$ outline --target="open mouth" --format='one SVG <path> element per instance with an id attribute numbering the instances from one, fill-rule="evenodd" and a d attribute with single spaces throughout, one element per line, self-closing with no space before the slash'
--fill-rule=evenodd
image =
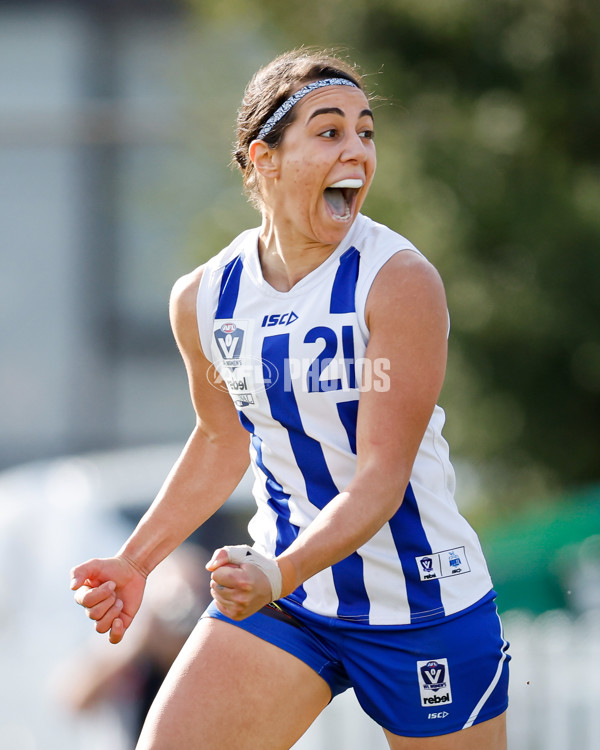
<path id="1" fill-rule="evenodd" d="M 364 184 L 361 179 L 348 178 L 337 182 L 325 189 L 324 194 L 325 199 L 333 219 L 340 221 L 346 221 L 351 218 L 358 191 Z"/>

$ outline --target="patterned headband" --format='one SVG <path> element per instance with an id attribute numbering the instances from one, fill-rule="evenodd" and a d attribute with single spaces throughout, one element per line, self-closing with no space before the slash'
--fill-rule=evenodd
<path id="1" fill-rule="evenodd" d="M 257 137 L 261 141 L 291 109 L 296 104 L 309 93 L 322 87 L 340 85 L 358 87 L 355 83 L 347 79 L 341 78 L 329 78 L 315 81 L 307 85 L 288 98 L 284 102 L 265 123 L 260 130 Z"/>

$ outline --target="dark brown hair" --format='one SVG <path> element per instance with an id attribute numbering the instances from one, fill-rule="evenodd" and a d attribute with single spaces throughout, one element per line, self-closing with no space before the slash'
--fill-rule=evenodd
<path id="1" fill-rule="evenodd" d="M 251 202 L 260 210 L 261 200 L 256 171 L 249 156 L 249 145 L 256 139 L 261 128 L 270 116 L 298 89 L 310 82 L 330 78 L 344 78 L 354 83 L 366 94 L 362 75 L 357 71 L 355 66 L 343 60 L 331 51 L 301 48 L 284 53 L 257 71 L 248 84 L 237 116 L 236 142 L 234 148 L 234 161 L 242 172 L 244 187 Z M 286 127 L 294 121 L 295 113 L 293 108 L 282 118 L 263 139 L 270 147 L 275 148 L 281 141 Z"/>

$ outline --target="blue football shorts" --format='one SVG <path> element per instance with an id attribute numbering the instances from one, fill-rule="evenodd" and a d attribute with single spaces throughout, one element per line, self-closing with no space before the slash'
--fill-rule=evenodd
<path id="1" fill-rule="evenodd" d="M 310 666 L 328 683 L 333 697 L 352 687 L 361 706 L 372 719 L 393 734 L 411 737 L 437 736 L 457 731 L 498 716 L 506 710 L 508 703 L 508 648 L 494 601 L 496 593 L 492 592 L 475 605 L 440 622 L 428 625 L 376 626 L 320 616 L 282 600 L 241 621 L 231 620 L 220 613 L 213 602 L 202 615 L 227 621 L 294 655 Z"/>

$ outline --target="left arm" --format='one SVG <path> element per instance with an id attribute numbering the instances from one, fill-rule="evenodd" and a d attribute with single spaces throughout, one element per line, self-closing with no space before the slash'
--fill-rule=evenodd
<path id="1" fill-rule="evenodd" d="M 409 250 L 394 255 L 377 275 L 368 297 L 366 315 L 370 336 L 366 357 L 373 363 L 380 358 L 389 360 L 389 388 L 381 393 L 372 388 L 361 393 L 357 426 L 357 464 L 355 476 L 348 486 L 325 507 L 307 529 L 277 560 L 285 573 L 295 572 L 294 588 L 318 572 L 348 556 L 368 541 L 397 511 L 402 501 L 419 447 L 440 393 L 445 375 L 448 321 L 445 294 L 439 274 L 428 261 Z M 284 595 L 290 592 L 284 584 Z"/>
<path id="2" fill-rule="evenodd" d="M 389 389 L 381 391 L 372 389 L 361 392 L 357 426 L 357 464 L 355 476 L 346 489 L 331 500 L 310 525 L 277 560 L 283 576 L 282 596 L 287 595 L 307 579 L 351 554 L 368 541 L 398 510 L 408 484 L 416 455 L 440 393 L 444 378 L 447 352 L 447 309 L 443 285 L 438 273 L 428 261 L 410 250 L 394 255 L 377 274 L 368 297 L 366 315 L 370 336 L 366 356 L 373 364 L 379 359 L 388 360 Z M 229 566 L 219 567 L 227 560 L 224 551 L 218 551 L 210 567 L 217 582 L 237 588 L 241 571 L 236 572 Z M 238 596 L 228 615 L 240 619 L 257 610 L 257 598 Z M 252 578 L 264 577 L 255 570 L 251 570 Z"/>

